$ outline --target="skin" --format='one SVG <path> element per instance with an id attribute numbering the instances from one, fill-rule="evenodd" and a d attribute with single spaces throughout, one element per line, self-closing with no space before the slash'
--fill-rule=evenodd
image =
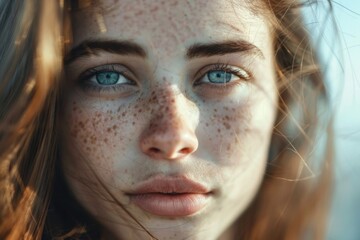
<path id="1" fill-rule="evenodd" d="M 263 16 L 256 14 L 242 0 L 235 4 L 230 1 L 158 1 L 124 0 L 114 3 L 109 0 L 103 0 L 100 5 L 87 7 L 73 12 L 73 48 L 88 39 L 126 40 L 139 44 L 146 51 L 146 58 L 130 54 L 126 55 L 101 51 L 77 58 L 65 66 L 64 94 L 62 100 L 61 129 L 62 164 L 66 180 L 77 199 L 103 227 L 104 239 L 146 239 L 150 236 L 129 216 L 134 217 L 157 239 L 231 239 L 235 221 L 247 207 L 256 193 L 263 178 L 276 111 L 277 96 L 271 33 Z M 211 196 L 205 207 L 194 214 L 183 217 L 167 217 L 151 214 L 133 204 L 126 193 L 151 177 L 158 176 L 184 176 L 202 184 L 211 190 Z M 186 57 L 186 51 L 192 44 L 204 44 L 242 39 L 256 46 L 258 50 L 191 58 Z M 127 75 L 127 80 L 112 87 L 99 85 L 96 81 L 96 75 L 85 78 L 81 77 L 89 69 L 107 64 Z M 227 85 L 210 83 L 206 73 L 213 70 L 219 63 L 228 65 L 241 72 L 232 75 L 231 80 Z"/>

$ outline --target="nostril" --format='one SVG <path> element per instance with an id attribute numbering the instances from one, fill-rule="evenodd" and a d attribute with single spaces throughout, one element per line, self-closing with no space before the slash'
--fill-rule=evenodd
<path id="1" fill-rule="evenodd" d="M 160 149 L 153 147 L 152 147 L 148 150 L 152 153 L 159 153 L 162 151 Z"/>
<path id="2" fill-rule="evenodd" d="M 193 151 L 189 148 L 184 148 L 179 151 L 181 154 L 189 154 Z"/>

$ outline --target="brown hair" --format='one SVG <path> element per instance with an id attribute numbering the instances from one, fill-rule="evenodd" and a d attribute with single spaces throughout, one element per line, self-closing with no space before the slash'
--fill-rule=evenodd
<path id="1" fill-rule="evenodd" d="M 1 29 L 1 54 L 2 64 L 0 72 L 1 79 L 0 88 L 1 107 L 0 122 L 0 190 L 1 194 L 0 203 L 0 239 L 40 239 L 42 234 L 52 189 L 52 182 L 55 159 L 55 114 L 57 81 L 61 68 L 60 11 L 55 1 L 37 0 L 23 1 L 15 0 L 13 1 L 2 1 L 0 20 Z"/>
<path id="2" fill-rule="evenodd" d="M 328 113 L 329 106 L 321 68 L 307 30 L 302 21 L 302 8 L 309 4 L 317 3 L 308 1 L 302 2 L 289 0 L 269 0 L 264 2 L 259 7 L 264 7 L 270 11 L 269 20 L 274 32 L 274 48 L 276 52 L 276 64 L 278 79 L 278 88 L 279 98 L 277 119 L 274 127 L 267 172 L 257 196 L 240 220 L 242 225 L 241 234 L 243 239 L 298 239 L 304 237 L 314 239 L 324 239 L 327 213 L 331 188 L 332 136 L 332 130 Z M 327 133 L 326 145 L 321 154 L 316 154 L 320 147 L 318 141 L 320 135 Z"/>
<path id="3" fill-rule="evenodd" d="M 40 239 L 44 233 L 44 227 L 46 220 L 51 233 L 56 223 L 50 215 L 60 217 L 58 209 L 54 208 L 50 214 L 48 212 L 54 181 L 56 154 L 56 113 L 59 88 L 58 81 L 60 75 L 63 45 L 68 39 L 60 29 L 67 30 L 68 23 L 62 14 L 66 11 L 66 1 L 33 0 L 25 1 L 1 1 L 0 23 L 2 27 L 0 53 L 2 64 L 0 68 L 0 193 L 0 239 Z M 303 23 L 300 10 L 303 5 L 293 0 L 264 0 L 251 3 L 257 12 L 266 13 L 273 31 L 276 56 L 279 101 L 277 121 L 274 128 L 266 175 L 260 190 L 252 203 L 236 224 L 240 224 L 238 235 L 245 239 L 297 239 L 303 236 L 319 239 L 323 238 L 331 179 L 331 128 L 327 129 L 329 136 L 325 151 L 315 158 L 313 146 L 319 132 L 324 131 L 318 126 L 325 126 L 327 118 L 320 117 L 320 110 L 328 107 L 323 79 L 317 58 Z M 71 227 L 81 233 L 85 228 L 79 228 L 79 222 L 73 221 Z M 310 169 L 314 159 L 318 164 L 316 173 Z M 72 232 L 62 237 L 74 236 Z"/>

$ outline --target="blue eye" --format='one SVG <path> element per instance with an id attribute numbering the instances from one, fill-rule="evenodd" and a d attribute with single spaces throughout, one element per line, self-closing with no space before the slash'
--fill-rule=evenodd
<path id="1" fill-rule="evenodd" d="M 107 87 L 111 87 L 115 85 L 121 85 L 126 84 L 133 85 L 134 81 L 131 79 L 133 75 L 129 69 L 124 66 L 120 64 L 108 64 L 99 66 L 89 69 L 84 72 L 79 76 L 79 80 L 86 85 L 90 84 L 94 86 L 97 86 L 105 88 Z"/>
<path id="2" fill-rule="evenodd" d="M 225 64 L 213 64 L 215 65 L 210 65 L 206 67 L 201 71 L 202 73 L 202 77 L 197 80 L 195 84 L 210 84 L 214 86 L 217 86 L 222 87 L 228 83 L 244 81 L 249 81 L 250 77 L 249 73 L 244 70 L 243 69 L 238 67 Z"/>
<path id="3" fill-rule="evenodd" d="M 207 75 L 209 82 L 214 83 L 228 83 L 231 79 L 233 74 L 229 72 L 227 72 L 223 70 L 215 70 L 207 73 Z"/>
<path id="4" fill-rule="evenodd" d="M 136 81 L 136 77 L 129 68 L 121 64 L 113 63 L 114 64 L 109 64 L 97 66 L 89 69 L 80 74 L 78 81 L 79 85 L 85 92 L 90 93 L 97 92 L 97 97 L 102 96 L 114 96 L 115 93 L 117 97 L 118 96 L 124 96 L 128 94 L 136 92 L 138 90 L 138 86 Z"/>
<path id="5" fill-rule="evenodd" d="M 96 74 L 95 74 L 97 82 L 98 83 L 102 85 L 113 85 L 119 82 L 120 74 L 116 72 L 106 71 L 108 72 L 100 72 Z"/>

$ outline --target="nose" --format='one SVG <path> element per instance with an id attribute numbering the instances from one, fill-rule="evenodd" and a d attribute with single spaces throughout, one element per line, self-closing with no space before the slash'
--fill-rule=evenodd
<path id="1" fill-rule="evenodd" d="M 195 128 L 193 118 L 189 114 L 189 107 L 186 103 L 188 100 L 181 94 L 177 94 L 170 90 L 171 91 L 162 92 L 154 97 L 155 101 L 151 104 L 154 108 L 148 125 L 141 135 L 140 138 L 140 147 L 142 152 L 154 159 L 173 160 L 181 159 L 196 151 L 198 147 L 198 140 L 195 133 Z"/>

